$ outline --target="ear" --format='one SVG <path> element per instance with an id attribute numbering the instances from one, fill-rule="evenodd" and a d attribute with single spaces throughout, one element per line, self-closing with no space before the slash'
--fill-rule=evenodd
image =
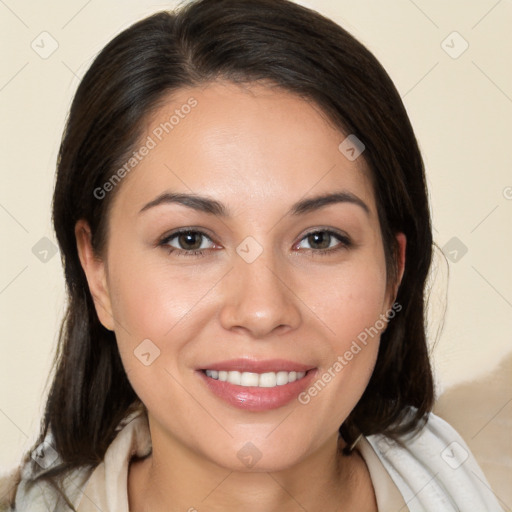
<path id="1" fill-rule="evenodd" d="M 399 246 L 399 250 L 398 273 L 398 281 L 397 286 L 399 286 L 401 282 L 404 272 L 405 268 L 406 254 L 406 237 L 404 233 L 401 232 L 396 234 L 396 238 Z"/>
<path id="2" fill-rule="evenodd" d="M 400 232 L 395 235 L 398 245 L 398 250 L 397 273 L 397 280 L 393 288 L 393 293 L 391 297 L 392 303 L 395 301 L 398 291 L 398 289 L 402 280 L 405 268 L 406 254 L 406 237 L 404 233 Z"/>
<path id="3" fill-rule="evenodd" d="M 114 330 L 114 323 L 110 297 L 107 282 L 106 265 L 104 261 L 95 254 L 92 245 L 92 237 L 90 228 L 88 224 L 85 220 L 81 219 L 75 224 L 75 234 L 79 258 L 86 277 L 91 295 L 92 295 L 98 317 L 102 325 L 107 329 Z"/>

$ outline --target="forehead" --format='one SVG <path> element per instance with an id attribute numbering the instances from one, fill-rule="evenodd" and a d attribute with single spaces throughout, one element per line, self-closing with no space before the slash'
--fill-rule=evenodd
<path id="1" fill-rule="evenodd" d="M 126 174 L 116 200 L 122 206 L 132 205 L 139 206 L 165 191 L 191 192 L 209 195 L 232 205 L 234 209 L 263 208 L 270 204 L 284 207 L 302 197 L 337 190 L 347 190 L 358 195 L 374 210 L 374 198 L 368 171 L 362 157 L 352 161 L 338 148 L 347 136 L 334 126 L 316 104 L 279 88 L 257 84 L 241 85 L 225 82 L 215 82 L 199 87 L 179 89 L 168 96 L 146 121 L 145 132 L 135 150 L 138 155 L 130 172 Z"/>

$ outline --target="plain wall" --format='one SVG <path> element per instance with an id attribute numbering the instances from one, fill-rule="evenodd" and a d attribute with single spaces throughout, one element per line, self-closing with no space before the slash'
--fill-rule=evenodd
<path id="1" fill-rule="evenodd" d="M 311 0 L 302 4 L 317 10 L 338 22 L 371 50 L 388 71 L 404 100 L 423 153 L 430 192 L 435 241 L 439 247 L 434 264 L 429 309 L 429 334 L 433 343 L 433 357 L 439 394 L 457 384 L 490 374 L 504 357 L 512 353 L 512 276 L 510 271 L 512 200 L 512 155 L 511 149 L 512 77 L 510 62 L 512 11 L 511 2 L 479 1 L 386 1 Z M 50 221 L 50 208 L 57 150 L 70 102 L 79 80 L 97 53 L 117 33 L 149 13 L 174 7 L 175 2 L 109 0 L 97 2 L 55 0 L 42 3 L 33 1 L 0 3 L 0 28 L 3 40 L 0 79 L 1 178 L 0 195 L 1 264 L 0 271 L 0 325 L 1 329 L 0 388 L 0 468 L 14 465 L 36 436 L 44 401 L 45 387 L 65 303 L 63 275 L 58 253 L 53 254 L 55 240 Z M 59 46 L 47 59 L 38 55 L 51 50 L 54 39 Z"/>

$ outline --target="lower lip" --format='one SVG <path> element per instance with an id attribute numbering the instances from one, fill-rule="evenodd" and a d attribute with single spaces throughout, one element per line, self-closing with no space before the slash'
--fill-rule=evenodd
<path id="1" fill-rule="evenodd" d="M 309 370 L 302 379 L 283 385 L 281 385 L 270 388 L 250 386 L 241 386 L 218 380 L 209 377 L 202 371 L 197 371 L 211 392 L 222 399 L 229 404 L 243 410 L 256 412 L 270 410 L 279 408 L 289 403 L 294 399 L 309 386 L 317 370 Z"/>

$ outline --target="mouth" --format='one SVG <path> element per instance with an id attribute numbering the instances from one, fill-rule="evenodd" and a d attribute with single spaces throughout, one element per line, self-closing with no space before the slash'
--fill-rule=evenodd
<path id="1" fill-rule="evenodd" d="M 309 386 L 318 368 L 302 364 L 283 360 L 256 361 L 245 359 L 239 359 L 208 365 L 196 372 L 211 393 L 224 402 L 239 409 L 255 412 L 270 410 L 282 407 L 288 404 Z"/>

